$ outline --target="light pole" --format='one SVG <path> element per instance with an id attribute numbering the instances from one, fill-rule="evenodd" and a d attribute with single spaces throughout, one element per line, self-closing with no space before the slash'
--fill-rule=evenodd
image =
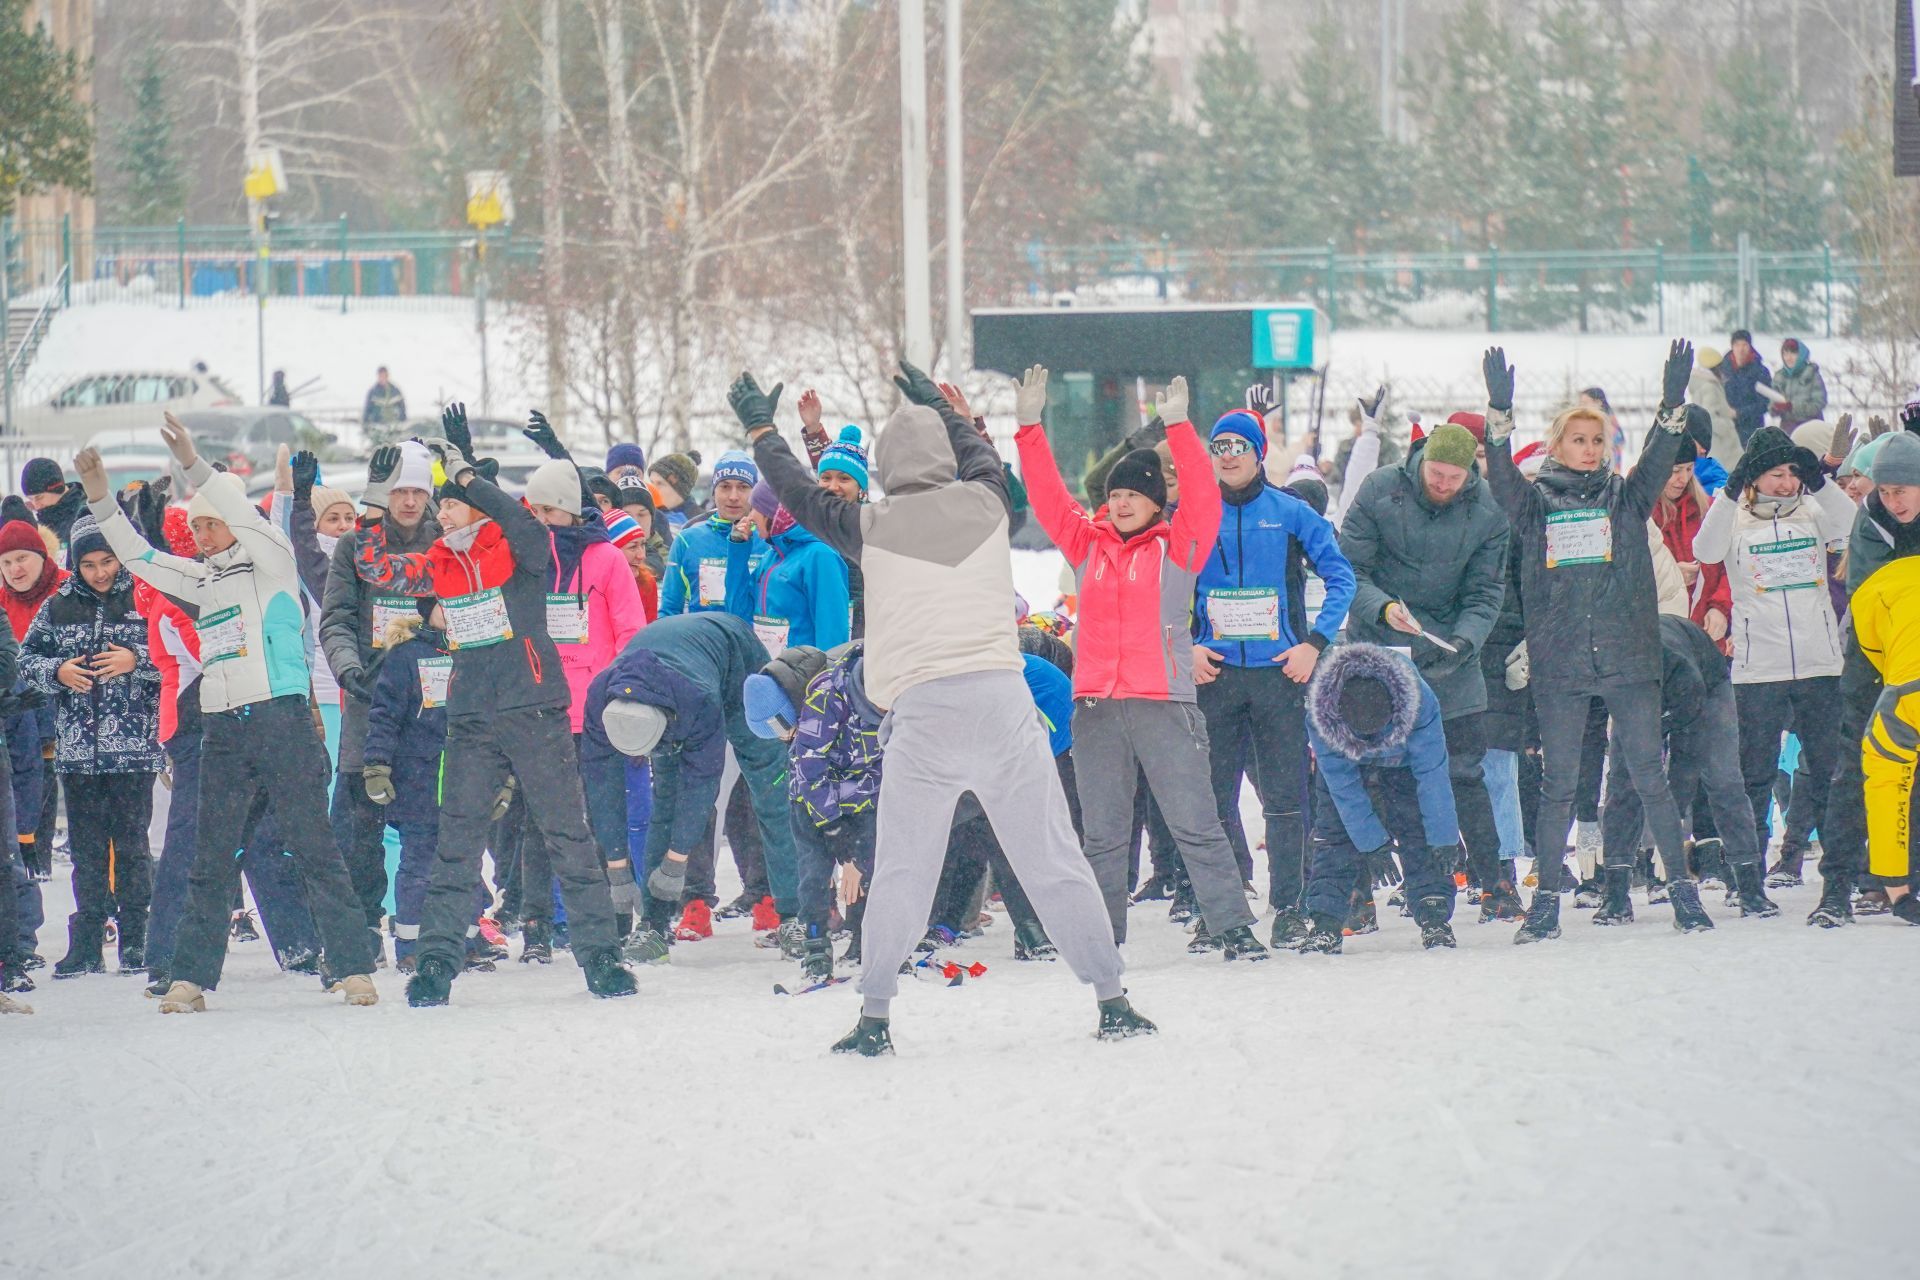
<path id="1" fill-rule="evenodd" d="M 925 0 L 900 0 L 900 59 L 903 190 L 903 288 L 906 358 L 923 369 L 931 366 L 932 344 L 931 322 L 926 72 L 925 63 Z"/>
<path id="2" fill-rule="evenodd" d="M 467 219 L 477 230 L 476 252 L 477 264 L 475 285 L 476 323 L 480 357 L 480 412 L 483 417 L 490 412 L 490 387 L 486 309 L 490 283 L 487 260 L 487 232 L 490 227 L 510 223 L 514 217 L 509 175 L 501 171 L 471 171 L 466 175 L 468 194 L 466 210 Z"/>
<path id="3" fill-rule="evenodd" d="M 965 214 L 963 192 L 964 148 L 962 109 L 962 51 L 961 24 L 963 0 L 946 0 L 945 11 L 946 176 L 947 284 L 947 369 L 949 378 L 957 384 L 970 367 L 965 298 Z"/>
<path id="4" fill-rule="evenodd" d="M 267 295 L 271 286 L 270 277 L 269 214 L 265 202 L 286 189 L 280 154 L 276 148 L 262 148 L 249 154 L 243 189 L 248 201 L 251 236 L 255 253 L 256 347 L 258 403 L 265 404 L 268 398 L 264 351 L 264 320 Z"/>

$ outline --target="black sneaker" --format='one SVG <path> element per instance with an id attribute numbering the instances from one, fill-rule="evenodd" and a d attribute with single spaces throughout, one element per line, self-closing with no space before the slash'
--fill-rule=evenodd
<path id="1" fill-rule="evenodd" d="M 1766 875 L 1764 885 L 1768 888 L 1800 887 L 1804 882 L 1802 871 L 1804 858 L 1798 854 L 1789 855 L 1784 850 L 1780 857 Z"/>
<path id="2" fill-rule="evenodd" d="M 714 911 L 715 917 L 719 919 L 732 919 L 751 916 L 754 906 L 759 902 L 761 896 L 743 892 L 738 898 Z"/>
<path id="3" fill-rule="evenodd" d="M 1306 915 L 1298 907 L 1290 907 L 1275 912 L 1269 944 L 1274 948 L 1291 950 L 1301 948 L 1310 933 L 1312 926 Z"/>
<path id="4" fill-rule="evenodd" d="M 1631 924 L 1634 919 L 1631 897 L 1632 867 L 1608 867 L 1603 869 L 1605 884 L 1605 894 L 1591 921 L 1596 926 L 1614 926 Z"/>
<path id="5" fill-rule="evenodd" d="M 888 1019 L 871 1017 L 862 1014 L 854 1029 L 832 1045 L 831 1052 L 835 1054 L 855 1054 L 868 1057 L 893 1056 L 894 1050 L 890 1036 Z"/>
<path id="6" fill-rule="evenodd" d="M 1700 901 L 1698 885 L 1690 879 L 1680 878 L 1669 884 L 1669 894 L 1674 916 L 1674 929 L 1684 933 L 1689 933 L 1714 929 L 1714 925 Z"/>
<path id="7" fill-rule="evenodd" d="M 1241 959 L 1256 961 L 1268 959 L 1270 955 L 1269 951 L 1258 939 L 1249 925 L 1243 925 L 1229 930 L 1220 936 L 1216 945 L 1222 951 L 1224 959 L 1230 961 Z"/>
<path id="8" fill-rule="evenodd" d="M 1766 896 L 1758 863 L 1737 866 L 1733 868 L 1738 911 L 1742 918 L 1753 917 L 1763 918 L 1779 916 L 1780 907 Z"/>
<path id="9" fill-rule="evenodd" d="M 1834 876 L 1823 880 L 1821 897 L 1817 906 L 1807 917 L 1807 924 L 1824 928 L 1836 928 L 1852 924 L 1854 918 L 1851 904 L 1852 890 L 1849 880 L 1844 876 Z"/>
<path id="10" fill-rule="evenodd" d="M 811 983 L 825 981 L 833 976 L 833 952 L 831 939 L 824 935 L 806 939 L 801 963 L 802 978 Z"/>
<path id="11" fill-rule="evenodd" d="M 1123 992 L 1121 996 L 1098 1002 L 1099 1018 L 1096 1034 L 1097 1040 L 1114 1041 L 1133 1037 L 1158 1034 L 1156 1025 L 1136 1012 Z"/>
<path id="12" fill-rule="evenodd" d="M 1158 876 L 1149 876 L 1129 898 L 1130 905 L 1136 905 L 1148 901 L 1167 900 L 1172 897 L 1172 888 Z"/>
<path id="13" fill-rule="evenodd" d="M 1314 916 L 1308 924 L 1306 934 L 1296 948 L 1300 953 L 1340 954 L 1343 946 L 1342 924 L 1331 917 Z"/>
<path id="14" fill-rule="evenodd" d="M 1481 896 L 1479 922 L 1483 924 L 1498 921 L 1519 921 L 1525 917 L 1525 906 L 1511 882 L 1503 879 L 1492 889 Z"/>
<path id="15" fill-rule="evenodd" d="M 1910 925 L 1920 926 L 1920 896 L 1910 892 L 1891 904 L 1889 914 Z"/>
<path id="16" fill-rule="evenodd" d="M 1524 921 L 1514 938 L 1515 944 L 1526 944 L 1559 938 L 1561 934 L 1559 919 L 1559 898 L 1557 893 L 1536 889 Z"/>
<path id="17" fill-rule="evenodd" d="M 553 957 L 550 926 L 543 920 L 530 919 L 525 921 L 522 930 L 522 952 L 519 958 L 521 963 L 550 964 Z"/>
<path id="18" fill-rule="evenodd" d="M 1369 895 L 1356 902 L 1345 927 L 1356 936 L 1378 932 L 1379 928 L 1376 909 L 1373 898 Z"/>
<path id="19" fill-rule="evenodd" d="M 1440 948 L 1454 949 L 1458 943 L 1449 923 L 1450 905 L 1447 897 L 1435 895 L 1419 899 L 1413 906 L 1413 916 L 1420 930 L 1423 949 L 1429 950 Z"/>
<path id="20" fill-rule="evenodd" d="M 1577 909 L 1597 909 L 1605 899 L 1605 889 L 1601 879 L 1597 878 L 1581 881 L 1576 885 L 1573 897 L 1573 906 Z"/>
<path id="21" fill-rule="evenodd" d="M 1191 954 L 1203 954 L 1220 950 L 1223 945 L 1220 939 L 1215 938 L 1208 929 L 1205 922 L 1201 919 L 1186 950 Z"/>
<path id="22" fill-rule="evenodd" d="M 597 950 L 588 958 L 585 967 L 585 980 L 589 992 L 598 998 L 616 998 L 634 995 L 638 989 L 634 972 L 622 963 L 618 948 L 606 947 Z"/>
<path id="23" fill-rule="evenodd" d="M 1182 878 L 1172 892 L 1168 916 L 1169 921 L 1178 924 L 1185 924 L 1191 921 L 1197 913 L 1193 889 L 1190 880 Z"/>
<path id="24" fill-rule="evenodd" d="M 1057 949 L 1047 936 L 1043 927 L 1035 920 L 1016 926 L 1014 937 L 1014 957 L 1017 961 L 1050 962 L 1058 958 Z"/>
<path id="25" fill-rule="evenodd" d="M 415 972 L 406 985 L 406 998 L 409 1005 L 416 1008 L 444 1006 L 449 1003 L 452 984 L 456 975 L 453 965 L 443 957 L 435 955 L 417 959 Z"/>

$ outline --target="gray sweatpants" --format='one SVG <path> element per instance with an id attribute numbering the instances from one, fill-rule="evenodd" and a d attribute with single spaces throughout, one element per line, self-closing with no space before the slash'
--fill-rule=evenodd
<path id="1" fill-rule="evenodd" d="M 1087 857 L 1103 895 L 1117 942 L 1126 938 L 1128 848 L 1131 842 L 1136 770 L 1142 771 L 1185 863 L 1203 921 L 1213 936 L 1254 921 L 1233 851 L 1222 827 L 1212 788 L 1206 721 L 1195 704 L 1136 698 L 1079 700 L 1073 717 L 1074 753 Z"/>
<path id="2" fill-rule="evenodd" d="M 1009 670 L 972 673 L 925 682 L 900 694 L 881 726 L 884 760 L 878 804 L 875 864 L 861 934 L 863 972 L 859 983 L 866 1015 L 885 1016 L 898 987 L 900 967 L 923 936 L 947 851 L 955 806 L 962 792 L 973 791 L 1002 842 L 1007 857 L 1047 933 L 1078 978 L 1093 985 L 1100 1000 L 1120 996 L 1122 966 L 1092 874 L 1081 853 L 1042 722 L 1021 673 Z"/>

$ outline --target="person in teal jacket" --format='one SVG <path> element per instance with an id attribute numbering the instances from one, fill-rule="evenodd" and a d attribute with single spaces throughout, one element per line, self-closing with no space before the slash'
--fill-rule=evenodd
<path id="1" fill-rule="evenodd" d="M 744 521 L 735 529 L 729 546 L 726 609 L 750 624 L 770 653 L 779 653 L 792 646 L 810 646 L 826 650 L 845 643 L 851 638 L 852 607 L 847 563 L 838 553 L 800 526 L 779 503 L 770 486 L 762 480 L 752 491 L 753 528 Z M 764 552 L 755 560 L 750 537 L 763 528 L 767 534 Z"/>
<path id="2" fill-rule="evenodd" d="M 713 512 L 703 521 L 688 524 L 676 532 L 660 585 L 659 616 L 727 610 L 727 571 L 733 527 L 751 513 L 751 494 L 759 479 L 757 465 L 742 452 L 735 450 L 725 453 L 714 463 L 712 492 Z M 766 543 L 756 529 L 748 538 L 748 558 L 755 568 L 766 553 Z"/>

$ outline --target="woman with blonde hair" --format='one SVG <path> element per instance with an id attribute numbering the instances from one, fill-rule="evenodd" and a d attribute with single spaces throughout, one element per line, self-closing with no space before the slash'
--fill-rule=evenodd
<path id="1" fill-rule="evenodd" d="M 1514 375 L 1500 348 L 1489 349 L 1482 364 L 1489 396 L 1486 436 L 1489 482 L 1512 524 L 1519 551 L 1530 675 L 1543 752 L 1542 794 L 1534 830 L 1538 887 L 1516 941 L 1525 943 L 1558 937 L 1561 863 L 1578 779 L 1582 737 L 1593 698 L 1603 700 L 1611 717 L 1613 746 L 1625 764 L 1673 883 L 1669 886 L 1676 927 L 1685 931 L 1712 927 L 1688 878 L 1678 809 L 1667 785 L 1662 758 L 1661 693 L 1662 664 L 1653 563 L 1645 526 L 1678 458 L 1686 426 L 1685 393 L 1694 360 L 1690 343 L 1674 341 L 1664 369 L 1662 403 L 1637 465 L 1623 478 L 1610 471 L 1607 418 L 1597 410 L 1575 407 L 1557 416 L 1545 442 L 1548 459 L 1533 482 L 1526 481 L 1511 459 Z M 1624 885 L 1626 868 L 1609 868 L 1609 891 Z"/>

